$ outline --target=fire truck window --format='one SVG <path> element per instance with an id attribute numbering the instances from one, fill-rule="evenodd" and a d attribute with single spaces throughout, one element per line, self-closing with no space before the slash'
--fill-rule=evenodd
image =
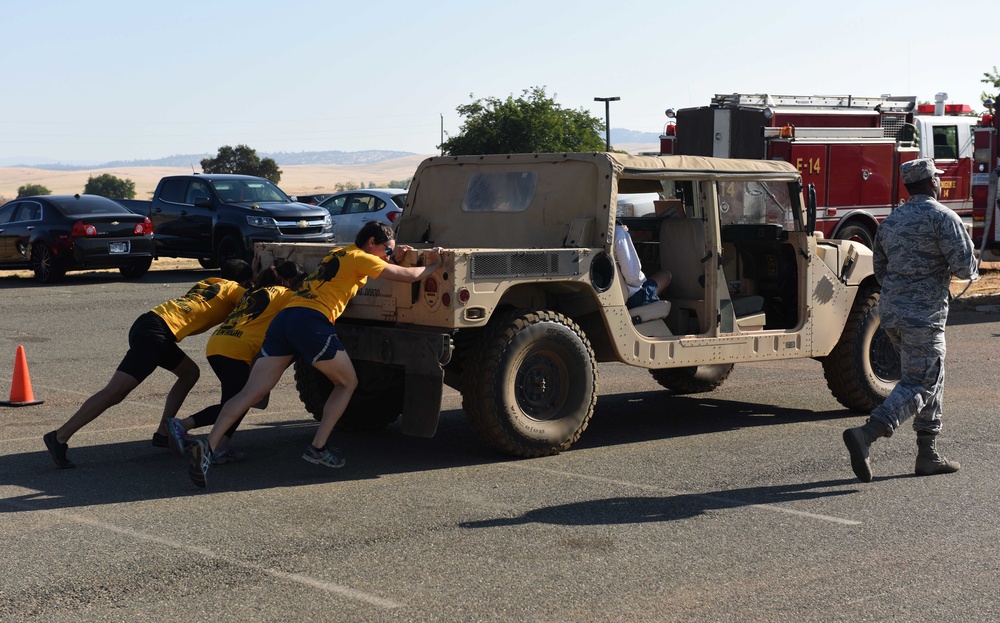
<path id="1" fill-rule="evenodd" d="M 749 182 L 718 182 L 718 191 L 720 206 L 720 219 L 722 225 L 752 225 L 777 224 L 786 230 L 795 230 L 795 219 L 787 183 Z"/>
<path id="2" fill-rule="evenodd" d="M 934 159 L 956 159 L 958 151 L 957 126 L 934 126 L 933 131 Z"/>

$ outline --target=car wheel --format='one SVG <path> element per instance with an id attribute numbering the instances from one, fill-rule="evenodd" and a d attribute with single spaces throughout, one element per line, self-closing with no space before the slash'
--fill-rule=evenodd
<path id="1" fill-rule="evenodd" d="M 405 373 L 402 367 L 363 361 L 353 362 L 359 383 L 344 413 L 335 428 L 343 431 L 378 430 L 395 421 L 403 410 L 403 389 L 405 382 Z M 334 386 L 328 378 L 312 366 L 296 359 L 294 366 L 296 388 L 303 403 L 315 420 L 321 421 L 325 404 Z"/>
<path id="2" fill-rule="evenodd" d="M 152 263 L 152 258 L 150 258 L 138 263 L 119 267 L 119 270 L 122 276 L 127 279 L 139 279 L 147 273 Z"/>
<path id="3" fill-rule="evenodd" d="M 219 242 L 216 253 L 216 263 L 220 267 L 230 260 L 246 260 L 246 254 L 241 241 L 237 236 L 230 234 L 224 236 Z"/>
<path id="4" fill-rule="evenodd" d="M 201 267 L 207 269 L 214 269 L 219 268 L 218 260 L 215 258 L 198 258 L 198 262 Z"/>
<path id="5" fill-rule="evenodd" d="M 874 234 L 867 228 L 861 225 L 849 224 L 836 233 L 836 239 L 856 241 L 862 244 L 869 249 L 873 248 L 874 242 Z"/>
<path id="6" fill-rule="evenodd" d="M 651 375 L 663 387 L 670 390 L 679 395 L 710 392 L 721 386 L 734 368 L 734 364 L 715 364 L 711 365 L 694 366 L 678 368 L 658 369 L 650 370 Z"/>
<path id="7" fill-rule="evenodd" d="M 868 413 L 884 401 L 901 377 L 901 362 L 899 354 L 881 327 L 878 306 L 880 294 L 877 289 L 860 290 L 840 339 L 832 351 L 822 360 L 825 378 L 833 396 L 846 408 L 863 413 Z"/>
<path id="8" fill-rule="evenodd" d="M 479 345 L 474 347 L 474 363 L 463 372 L 463 405 L 476 430 L 490 443 L 502 452 L 521 457 L 534 457 L 555 454 L 568 449 L 581 435 L 592 417 L 597 397 L 597 363 L 589 341 L 577 324 L 561 314 L 548 311 L 521 311 L 509 315 L 495 323 L 481 336 Z"/>
<path id="9" fill-rule="evenodd" d="M 54 255 L 48 245 L 42 242 L 37 242 L 32 248 L 30 263 L 31 268 L 34 272 L 36 280 L 41 283 L 50 283 L 58 281 L 63 277 L 65 271 L 58 266 Z"/>

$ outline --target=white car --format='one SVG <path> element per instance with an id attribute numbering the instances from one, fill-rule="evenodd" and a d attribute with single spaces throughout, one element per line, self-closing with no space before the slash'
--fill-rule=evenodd
<path id="1" fill-rule="evenodd" d="M 339 192 L 322 201 L 318 206 L 328 210 L 332 217 L 336 244 L 346 244 L 354 242 L 356 235 L 366 223 L 372 220 L 379 220 L 391 225 L 402 215 L 408 190 L 385 188 L 383 189 L 363 189 Z"/>

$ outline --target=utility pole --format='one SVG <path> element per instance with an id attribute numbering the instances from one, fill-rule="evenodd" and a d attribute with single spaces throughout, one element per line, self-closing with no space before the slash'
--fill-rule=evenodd
<path id="1" fill-rule="evenodd" d="M 594 101 L 601 101 L 605 103 L 606 115 L 606 150 L 610 152 L 610 102 L 615 101 L 620 101 L 620 97 L 608 97 L 604 98 L 595 96 Z"/>

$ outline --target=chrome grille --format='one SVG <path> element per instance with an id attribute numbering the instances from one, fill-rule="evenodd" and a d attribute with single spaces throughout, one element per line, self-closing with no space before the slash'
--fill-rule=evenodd
<path id="1" fill-rule="evenodd" d="M 471 277 L 476 278 L 566 276 L 579 274 L 579 252 L 574 250 L 556 251 L 497 252 L 473 253 L 471 259 Z"/>

